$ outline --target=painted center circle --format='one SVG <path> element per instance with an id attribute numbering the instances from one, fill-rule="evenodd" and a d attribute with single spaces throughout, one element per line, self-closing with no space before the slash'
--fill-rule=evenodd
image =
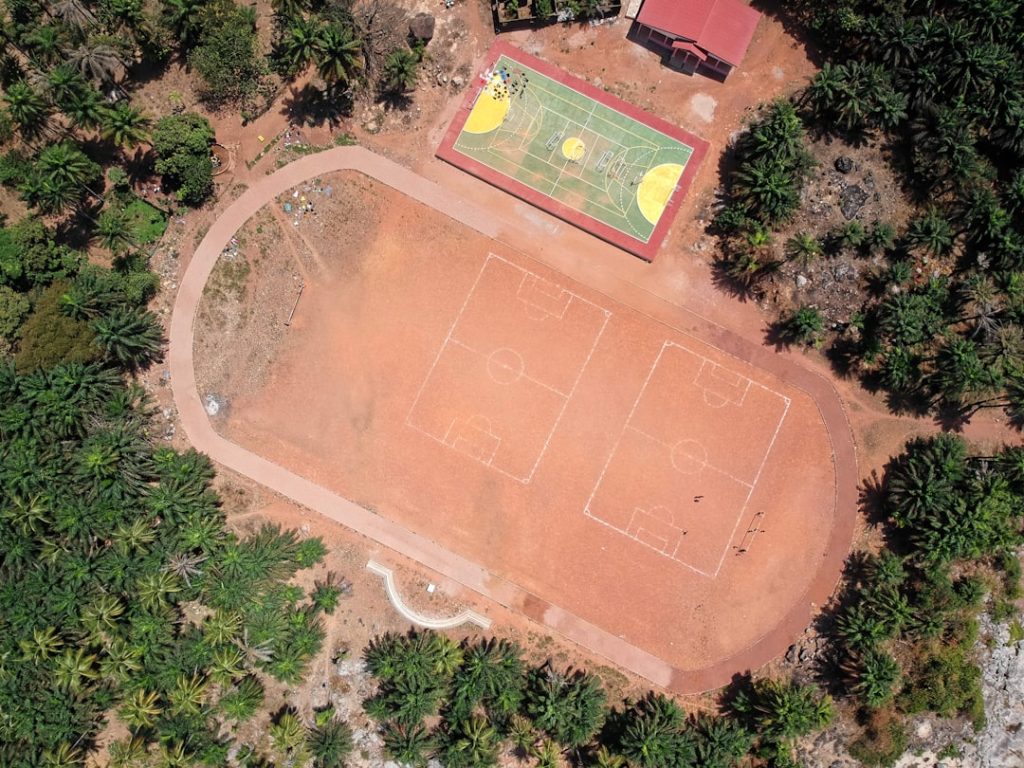
<path id="1" fill-rule="evenodd" d="M 514 383 L 522 377 L 524 370 L 524 361 L 518 352 L 508 348 L 501 348 L 494 351 L 487 359 L 487 371 L 491 378 L 497 383 L 506 385 Z"/>
<path id="2" fill-rule="evenodd" d="M 582 159 L 586 151 L 586 147 L 583 141 L 577 137 L 570 137 L 563 142 L 561 151 L 564 157 L 571 161 L 576 162 Z"/>
<path id="3" fill-rule="evenodd" d="M 674 469 L 683 474 L 695 474 L 701 471 L 707 464 L 707 451 L 701 443 L 692 439 L 685 439 L 676 443 L 671 450 L 671 459 Z"/>

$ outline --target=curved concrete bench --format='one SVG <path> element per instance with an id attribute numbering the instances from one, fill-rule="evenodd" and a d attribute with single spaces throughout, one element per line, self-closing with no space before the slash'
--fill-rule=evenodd
<path id="1" fill-rule="evenodd" d="M 442 630 L 455 628 L 465 623 L 472 623 L 486 630 L 491 627 L 491 620 L 472 610 L 468 609 L 464 610 L 452 617 L 444 619 L 427 617 L 407 606 L 397 590 L 392 570 L 370 559 L 367 565 L 367 569 L 381 576 L 389 599 L 398 613 L 415 625 L 429 629 Z"/>

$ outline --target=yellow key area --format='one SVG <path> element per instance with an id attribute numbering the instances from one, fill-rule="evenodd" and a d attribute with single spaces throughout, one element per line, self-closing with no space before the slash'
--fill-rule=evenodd
<path id="1" fill-rule="evenodd" d="M 584 142 L 577 137 L 570 137 L 564 141 L 561 150 L 564 157 L 571 161 L 576 162 L 582 159 L 585 153 L 586 149 Z"/>
<path id="2" fill-rule="evenodd" d="M 682 165 L 669 163 L 659 165 L 649 170 L 643 177 L 637 189 L 636 196 L 639 209 L 646 220 L 652 224 L 657 224 L 664 211 L 666 205 L 681 176 L 684 169 Z"/>
<path id="3" fill-rule="evenodd" d="M 501 76 L 494 74 L 477 99 L 463 128 L 465 132 L 473 134 L 484 134 L 496 130 L 503 122 L 508 112 L 510 105 L 510 98 L 504 88 Z"/>

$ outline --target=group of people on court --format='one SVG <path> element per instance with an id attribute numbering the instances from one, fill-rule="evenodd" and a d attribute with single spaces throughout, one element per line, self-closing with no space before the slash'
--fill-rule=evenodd
<path id="1" fill-rule="evenodd" d="M 498 68 L 497 73 L 501 80 L 501 89 L 498 94 L 502 98 L 509 98 L 517 95 L 521 98 L 525 91 L 529 83 L 529 78 L 525 71 L 517 68 L 511 70 L 503 66 Z"/>

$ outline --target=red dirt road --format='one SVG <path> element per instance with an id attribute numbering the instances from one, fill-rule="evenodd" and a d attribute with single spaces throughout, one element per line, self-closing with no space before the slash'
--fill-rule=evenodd
<path id="1" fill-rule="evenodd" d="M 428 270 L 411 268 L 364 309 L 379 319 L 395 300 L 430 297 L 413 330 L 404 314 L 350 332 L 376 357 L 371 379 L 380 387 L 372 446 L 362 456 L 381 463 L 361 487 L 356 473 L 296 453 L 285 463 L 303 467 L 305 478 L 215 433 L 198 398 L 192 355 L 193 324 L 202 289 L 223 246 L 249 217 L 283 191 L 317 175 L 348 167 L 368 175 L 470 227 L 482 242 L 531 225 L 503 219 L 362 148 L 345 147 L 310 156 L 256 181 L 214 224 L 192 258 L 175 302 L 169 357 L 174 393 L 184 427 L 194 446 L 214 459 L 507 607 L 511 607 L 660 685 L 685 694 L 717 687 L 738 671 L 759 666 L 783 651 L 833 589 L 852 538 L 858 475 L 851 436 L 839 399 L 826 380 L 705 320 L 608 278 L 598 293 L 504 247 L 496 258 L 471 247 Z M 502 325 L 507 312 L 487 312 L 526 284 L 535 317 L 559 315 L 560 333 L 546 340 L 528 324 Z M 289 423 L 297 432 L 317 425 L 303 422 L 301 404 L 279 402 L 279 421 L 250 425 L 243 442 L 258 447 Z M 276 372 L 298 371 L 311 350 L 285 349 Z M 344 496 L 382 503 L 380 515 L 348 502 Z M 511 511 L 515 524 L 501 526 L 496 510 Z M 344 424 L 329 434 L 349 446 L 347 433 Z M 328 300 L 301 311 L 329 311 Z M 486 514 L 489 537 L 476 535 Z M 452 411 L 453 396 L 459 392 L 464 404 Z M 295 383 L 281 380 L 282 393 Z"/>

